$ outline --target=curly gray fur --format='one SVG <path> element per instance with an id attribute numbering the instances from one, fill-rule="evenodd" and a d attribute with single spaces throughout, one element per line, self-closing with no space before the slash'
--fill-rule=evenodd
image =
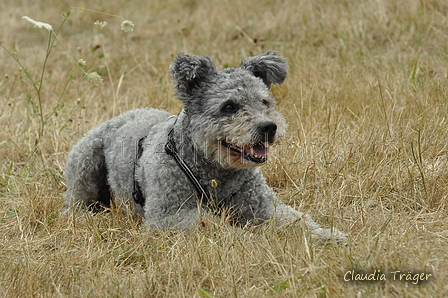
<path id="1" fill-rule="evenodd" d="M 170 73 L 175 84 L 176 95 L 185 104 L 178 116 L 173 116 L 167 112 L 154 109 L 140 109 L 127 112 L 93 128 L 73 148 L 68 157 L 64 174 L 68 190 L 65 194 L 66 208 L 96 208 L 109 205 L 112 199 L 135 209 L 150 229 L 187 228 L 198 221 L 201 209 L 207 209 L 211 202 L 204 202 L 195 192 L 195 188 L 172 158 L 164 150 L 169 131 L 173 128 L 173 138 L 180 156 L 211 194 L 218 194 L 213 199 L 216 205 L 231 211 L 235 224 L 258 224 L 269 219 L 276 219 L 280 225 L 302 219 L 313 234 L 321 237 L 345 239 L 346 235 L 335 229 L 323 229 L 307 215 L 297 211 L 277 199 L 274 193 L 268 186 L 259 168 L 267 160 L 270 146 L 275 145 L 285 135 L 287 126 L 283 117 L 275 108 L 276 102 L 269 89 L 272 84 L 280 84 L 285 80 L 287 73 L 287 61 L 275 52 L 269 52 L 243 60 L 242 67 L 218 70 L 210 58 L 179 54 L 170 65 Z M 132 198 L 135 180 L 139 184 L 145 199 L 144 205 L 136 204 Z M 137 153 L 138 141 L 146 136 L 142 145 L 143 153 L 139 159 Z M 215 189 L 211 184 L 212 180 L 218 183 Z"/>

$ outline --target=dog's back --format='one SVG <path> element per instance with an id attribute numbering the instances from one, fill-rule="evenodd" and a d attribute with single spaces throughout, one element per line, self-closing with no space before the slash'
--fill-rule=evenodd
<path id="1" fill-rule="evenodd" d="M 92 210 L 97 210 L 102 207 L 109 207 L 111 198 L 110 181 L 114 183 L 114 190 L 117 196 L 131 197 L 132 191 L 134 163 L 136 158 L 138 142 L 154 125 L 163 121 L 171 116 L 168 112 L 154 109 L 138 109 L 129 111 L 113 118 L 93 128 L 74 146 L 68 157 L 64 174 L 67 185 L 67 190 L 65 194 L 66 208 L 75 207 L 87 207 Z M 109 166 L 115 167 L 111 172 Z M 110 157 L 114 157 L 112 162 Z"/>

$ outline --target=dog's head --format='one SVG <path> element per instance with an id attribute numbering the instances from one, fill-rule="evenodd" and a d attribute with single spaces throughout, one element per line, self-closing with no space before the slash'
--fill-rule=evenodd
<path id="1" fill-rule="evenodd" d="M 275 144 L 284 135 L 287 126 L 283 117 L 275 108 L 275 100 L 268 88 L 273 84 L 280 84 L 285 80 L 287 73 L 287 67 L 286 60 L 274 52 L 268 52 L 244 60 L 240 68 L 229 68 L 222 70 L 218 70 L 211 59 L 207 57 L 179 54 L 170 66 L 170 73 L 175 83 L 176 93 L 179 99 L 184 103 L 186 112 L 190 120 L 189 127 L 184 131 L 189 133 L 194 145 L 208 158 L 226 167 L 241 168 L 253 167 L 265 163 L 268 156 L 269 146 Z"/>

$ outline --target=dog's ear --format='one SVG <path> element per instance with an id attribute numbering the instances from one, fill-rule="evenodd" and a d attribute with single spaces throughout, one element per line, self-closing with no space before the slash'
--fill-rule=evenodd
<path id="1" fill-rule="evenodd" d="M 187 55 L 180 53 L 171 64 L 169 70 L 175 85 L 177 93 L 181 100 L 183 100 L 183 96 L 187 95 L 188 96 L 192 95 L 194 89 L 200 85 L 203 81 L 217 73 L 218 71 L 212 60 L 208 57 Z"/>
<path id="2" fill-rule="evenodd" d="M 248 70 L 253 73 L 254 76 L 261 78 L 268 88 L 273 84 L 281 84 L 285 79 L 287 74 L 288 68 L 285 58 L 281 57 L 278 53 L 273 51 L 270 51 L 263 54 L 245 59 L 242 64 L 241 68 Z"/>

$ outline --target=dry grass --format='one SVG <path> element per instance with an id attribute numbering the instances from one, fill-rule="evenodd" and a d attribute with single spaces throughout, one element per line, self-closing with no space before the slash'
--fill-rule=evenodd
<path id="1" fill-rule="evenodd" d="M 214 1 L 185 0 L 152 1 L 130 0 L 120 4 L 81 2 L 78 6 L 120 15 L 134 22 L 136 31 L 127 34 L 120 30 L 120 19 L 74 10 L 58 36 L 74 58 L 87 60 L 86 70 L 96 70 L 104 77 L 104 86 L 90 90 L 79 71 L 59 44 L 52 50 L 41 86 L 42 118 L 35 90 L 6 50 L 0 49 L 0 161 L 0 297 L 200 297 L 446 297 L 448 293 L 448 221 L 447 217 L 448 171 L 448 70 L 448 3 L 444 0 L 412 0 Z M 289 59 L 290 73 L 285 84 L 272 89 L 290 125 L 288 138 L 264 169 L 270 185 L 277 190 L 281 199 L 303 210 L 309 210 L 319 222 L 327 226 L 333 225 L 352 234 L 348 246 L 310 243 L 299 226 L 276 229 L 268 226 L 248 233 L 248 237 L 238 236 L 225 225 L 211 223 L 190 233 L 152 233 L 116 212 L 78 218 L 61 217 L 63 184 L 62 172 L 67 154 L 73 144 L 92 126 L 129 109 L 150 106 L 177 112 L 182 105 L 174 98 L 167 67 L 178 51 L 213 57 L 218 67 L 239 66 L 240 59 L 269 49 L 276 50 Z M 41 74 L 49 32 L 36 29 L 20 18 L 24 15 L 58 26 L 69 7 L 68 1 L 10 1 L 0 0 L 1 42 L 10 51 L 15 43 L 21 61 L 36 80 Z M 352 269 L 367 272 L 426 272 L 434 275 L 429 282 L 413 285 L 409 282 L 394 281 L 389 273 L 386 282 L 344 282 L 344 273 Z M 103 31 L 97 32 L 92 25 L 97 19 L 109 22 Z"/>

